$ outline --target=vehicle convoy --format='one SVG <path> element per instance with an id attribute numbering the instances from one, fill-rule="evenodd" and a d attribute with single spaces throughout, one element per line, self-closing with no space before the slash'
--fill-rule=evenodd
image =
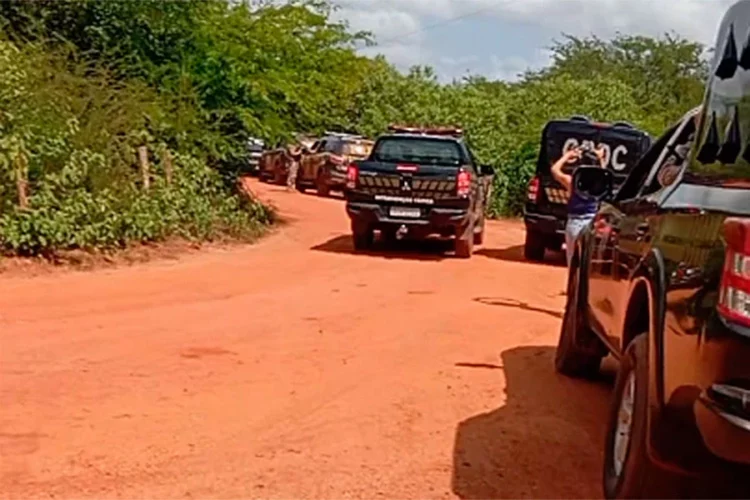
<path id="1" fill-rule="evenodd" d="M 586 117 L 575 116 L 566 120 L 554 120 L 548 123 L 543 130 L 540 150 L 535 175 L 529 183 L 524 214 L 526 229 L 526 239 L 524 247 L 525 258 L 534 261 L 542 261 L 546 250 L 560 250 L 564 241 L 564 234 L 567 217 L 568 191 L 553 178 L 550 166 L 568 150 L 586 144 L 596 148 L 604 147 L 607 166 L 614 174 L 615 189 L 620 186 L 639 159 L 648 149 L 652 142 L 649 135 L 624 122 L 610 124 L 593 122 Z"/>
<path id="2" fill-rule="evenodd" d="M 347 167 L 352 161 L 364 159 L 369 155 L 373 145 L 373 141 L 368 140 L 361 136 L 342 133 L 327 132 L 320 140 L 315 142 L 301 160 L 297 181 L 297 187 L 301 192 L 308 188 L 315 188 L 319 196 L 328 196 L 331 191 L 343 191 L 345 187 Z"/>
<path id="3" fill-rule="evenodd" d="M 704 103 L 665 133 L 634 168 L 618 192 L 614 189 L 612 171 L 581 167 L 573 178 L 580 195 L 603 201 L 594 221 L 578 240 L 569 273 L 566 307 L 556 357 L 556 369 L 571 376 L 590 376 L 598 370 L 602 357 L 611 352 L 620 362 L 606 440 L 603 486 L 607 498 L 686 496 L 694 492 L 674 488 L 710 487 L 709 495 L 750 497 L 750 262 L 750 111 L 743 105 L 750 97 L 746 68 L 750 68 L 750 47 L 745 40 L 750 26 L 750 0 L 743 0 L 730 9 L 721 26 Z"/>
<path id="4" fill-rule="evenodd" d="M 494 173 L 491 167 L 478 164 L 463 137 L 462 130 L 455 128 L 423 128 L 391 126 L 390 133 L 378 137 L 368 158 L 353 162 L 347 167 L 346 209 L 351 221 L 354 245 L 359 251 L 372 246 L 376 229 L 388 240 L 410 236 L 422 238 L 432 235 L 455 238 L 455 250 L 457 257 L 466 258 L 472 256 L 474 245 L 483 242 L 486 206 Z"/>

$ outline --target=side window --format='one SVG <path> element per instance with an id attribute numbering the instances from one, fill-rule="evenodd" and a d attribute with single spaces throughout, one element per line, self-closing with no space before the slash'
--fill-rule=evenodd
<path id="1" fill-rule="evenodd" d="M 329 143 L 325 140 L 323 140 L 319 142 L 318 146 L 314 151 L 315 153 L 324 152 L 325 152 L 328 144 Z"/>
<path id="2" fill-rule="evenodd" d="M 659 164 L 655 166 L 638 196 L 647 196 L 655 193 L 675 182 L 687 164 L 688 155 L 692 147 L 696 130 L 694 120 L 692 116 L 679 133 L 672 144 L 667 146 L 667 151 L 660 159 Z"/>
<path id="3" fill-rule="evenodd" d="M 660 158 L 664 150 L 672 137 L 680 125 L 678 124 L 672 127 L 656 141 L 643 157 L 639 160 L 617 193 L 615 200 L 618 201 L 631 199 L 637 196 L 655 164 Z"/>
<path id="4" fill-rule="evenodd" d="M 325 150 L 328 152 L 336 154 L 341 154 L 342 146 L 342 142 L 337 140 L 338 141 L 332 141 L 328 142 Z"/>
<path id="5" fill-rule="evenodd" d="M 320 146 L 320 141 L 317 141 L 313 143 L 314 144 L 310 147 L 309 151 L 313 153 L 317 152 L 319 150 Z"/>

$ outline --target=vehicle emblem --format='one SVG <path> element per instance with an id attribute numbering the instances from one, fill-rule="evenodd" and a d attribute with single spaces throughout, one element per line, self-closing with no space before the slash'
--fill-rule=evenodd
<path id="1" fill-rule="evenodd" d="M 412 179 L 409 177 L 402 177 L 401 180 L 401 190 L 405 192 L 411 192 L 412 190 Z"/>

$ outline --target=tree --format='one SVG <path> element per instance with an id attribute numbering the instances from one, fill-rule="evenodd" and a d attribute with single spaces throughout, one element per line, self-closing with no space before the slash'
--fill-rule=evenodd
<path id="1" fill-rule="evenodd" d="M 529 81 L 543 80 L 565 75 L 576 80 L 585 80 L 594 77 L 604 77 L 619 81 L 631 88 L 633 98 L 643 110 L 644 119 L 643 126 L 654 133 L 660 132 L 682 114 L 702 101 L 705 80 L 708 72 L 706 61 L 703 57 L 705 49 L 702 44 L 689 41 L 675 35 L 667 34 L 660 38 L 619 34 L 613 40 L 603 40 L 597 37 L 579 38 L 566 35 L 563 41 L 556 42 L 551 48 L 553 62 L 550 67 L 526 76 Z"/>

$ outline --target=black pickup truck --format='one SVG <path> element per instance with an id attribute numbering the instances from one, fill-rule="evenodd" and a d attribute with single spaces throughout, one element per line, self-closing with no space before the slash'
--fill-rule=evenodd
<path id="1" fill-rule="evenodd" d="M 703 105 L 687 115 L 659 138 L 633 169 L 620 190 L 613 190 L 612 172 L 597 168 L 580 168 L 572 181 L 579 195 L 602 202 L 593 222 L 578 238 L 569 270 L 566 306 L 555 360 L 557 370 L 570 376 L 595 376 L 603 357 L 610 353 L 620 361 L 605 439 L 603 481 L 605 498 L 750 498 L 750 270 L 750 122 L 748 74 L 750 67 L 750 0 L 742 0 L 729 9 L 720 27 Z"/>
<path id="2" fill-rule="evenodd" d="M 355 249 L 362 250 L 372 246 L 375 230 L 379 231 L 387 239 L 399 239 L 408 235 L 421 238 L 436 234 L 445 237 L 455 237 L 455 253 L 462 258 L 470 258 L 474 245 L 483 243 L 485 211 L 493 174 L 492 167 L 477 164 L 459 129 L 449 128 L 421 129 L 405 127 L 390 127 L 391 132 L 378 138 L 368 158 L 348 165 L 345 194 L 347 214 L 350 218 Z"/>

